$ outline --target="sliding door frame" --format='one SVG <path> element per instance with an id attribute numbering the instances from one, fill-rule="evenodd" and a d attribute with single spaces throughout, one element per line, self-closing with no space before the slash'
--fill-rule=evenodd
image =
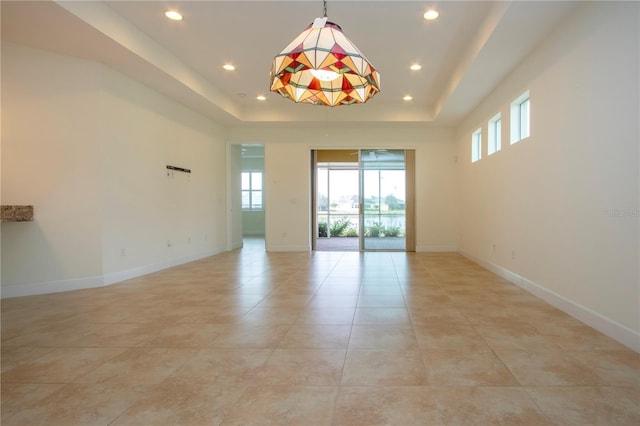
<path id="1" fill-rule="evenodd" d="M 405 250 L 381 250 L 384 251 L 397 251 L 416 252 L 416 214 L 415 197 L 416 193 L 415 176 L 415 149 L 404 149 L 405 159 Z M 311 246 L 312 252 L 316 250 L 318 234 L 317 209 L 318 171 L 318 149 L 312 149 L 310 153 L 311 181 L 311 234 Z M 359 252 L 375 251 L 377 250 L 364 249 L 364 226 L 363 222 L 364 214 L 364 201 L 362 191 L 362 178 L 360 162 L 358 162 L 359 176 L 359 195 Z M 357 149 L 361 153 L 363 149 Z"/>

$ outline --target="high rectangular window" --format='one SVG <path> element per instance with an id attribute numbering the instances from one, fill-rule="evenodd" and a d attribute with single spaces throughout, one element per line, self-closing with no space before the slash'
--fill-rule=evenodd
<path id="1" fill-rule="evenodd" d="M 247 210 L 261 210 L 263 207 L 263 173 L 254 171 L 246 171 L 241 173 L 242 204 L 242 209 Z"/>
<path id="2" fill-rule="evenodd" d="M 498 114 L 488 121 L 488 155 L 491 155 L 501 149 L 501 114 Z"/>
<path id="3" fill-rule="evenodd" d="M 481 159 L 481 150 L 482 145 L 481 140 L 481 129 L 477 129 L 476 131 L 472 133 L 471 144 L 471 162 L 475 162 Z"/>
<path id="4" fill-rule="evenodd" d="M 530 136 L 530 101 L 529 90 L 512 102 L 511 107 L 511 113 L 510 117 L 511 121 L 511 136 L 510 140 L 511 144 L 515 143 Z"/>

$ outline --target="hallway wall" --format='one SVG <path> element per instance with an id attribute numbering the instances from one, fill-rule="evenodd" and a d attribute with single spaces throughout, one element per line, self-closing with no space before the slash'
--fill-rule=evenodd
<path id="1" fill-rule="evenodd" d="M 416 149 L 416 208 L 419 213 L 417 219 L 417 251 L 451 251 L 456 249 L 457 239 L 457 199 L 455 146 L 451 129 L 408 125 L 398 126 L 350 127 L 342 125 L 333 128 L 315 127 L 301 124 L 284 128 L 241 127 L 229 129 L 228 136 L 230 143 L 265 143 L 266 246 L 269 251 L 305 251 L 311 248 L 311 149 L 382 148 Z"/>

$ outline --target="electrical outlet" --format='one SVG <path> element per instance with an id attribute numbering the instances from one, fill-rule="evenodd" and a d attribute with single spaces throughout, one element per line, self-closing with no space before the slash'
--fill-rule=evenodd
<path id="1" fill-rule="evenodd" d="M 516 259 L 516 254 L 515 250 L 512 250 L 512 259 Z"/>
<path id="2" fill-rule="evenodd" d="M 189 236 L 187 240 L 188 244 L 192 243 L 191 242 L 191 237 Z"/>
<path id="3" fill-rule="evenodd" d="M 120 251 L 120 255 L 121 257 L 125 257 L 126 255 L 126 250 L 125 248 L 121 248 Z"/>
<path id="4" fill-rule="evenodd" d="M 171 247 L 172 245 L 172 244 L 171 240 L 167 240 L 167 247 Z"/>
<path id="5" fill-rule="evenodd" d="M 493 244 L 493 251 L 495 254 L 496 250 L 496 246 L 497 245 Z"/>

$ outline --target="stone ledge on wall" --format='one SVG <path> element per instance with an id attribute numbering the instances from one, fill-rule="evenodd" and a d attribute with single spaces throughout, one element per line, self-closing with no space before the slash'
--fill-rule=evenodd
<path id="1" fill-rule="evenodd" d="M 33 221 L 33 206 L 29 205 L 1 205 L 1 222 L 20 222 Z"/>

